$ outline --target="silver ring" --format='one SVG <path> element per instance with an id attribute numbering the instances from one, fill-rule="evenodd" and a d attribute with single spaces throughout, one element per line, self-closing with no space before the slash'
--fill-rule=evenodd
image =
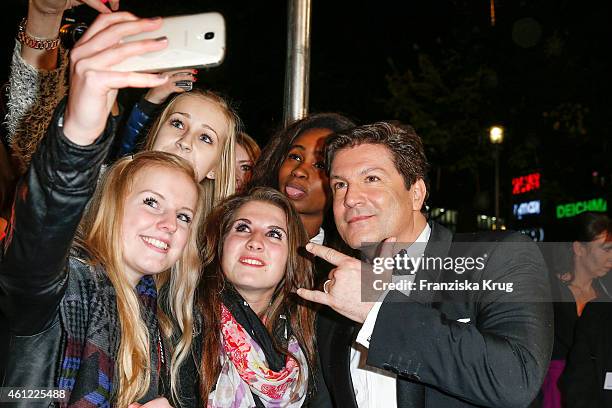
<path id="1" fill-rule="evenodd" d="M 327 284 L 331 282 L 331 279 L 329 279 L 325 281 L 323 286 L 323 290 L 325 293 L 329 293 L 328 289 L 327 288 Z"/>
<path id="2" fill-rule="evenodd" d="M 191 91 L 193 87 L 193 82 L 188 80 L 181 80 L 175 82 L 175 86 L 176 86 L 185 90 L 186 91 Z"/>

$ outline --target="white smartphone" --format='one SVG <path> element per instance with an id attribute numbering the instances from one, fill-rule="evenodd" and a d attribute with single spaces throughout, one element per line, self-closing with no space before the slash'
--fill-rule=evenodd
<path id="1" fill-rule="evenodd" d="M 113 67 L 113 71 L 127 72 L 131 71 L 138 72 L 159 72 L 183 68 L 206 67 L 220 65 L 225 57 L 225 24 L 223 16 L 216 12 L 205 13 L 164 18 L 162 27 L 157 30 L 126 37 L 122 40 L 126 42 L 147 39 L 152 39 L 164 36 L 168 37 L 168 46 L 163 50 L 130 57 Z"/>

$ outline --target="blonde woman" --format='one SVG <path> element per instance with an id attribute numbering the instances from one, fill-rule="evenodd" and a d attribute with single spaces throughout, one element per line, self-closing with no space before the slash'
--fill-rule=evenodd
<path id="1" fill-rule="evenodd" d="M 240 120 L 234 111 L 222 97 L 211 91 L 194 90 L 174 97 L 162 111 L 153 124 L 146 138 L 143 150 L 160 150 L 176 154 L 188 160 L 194 168 L 198 180 L 204 188 L 205 211 L 208 215 L 214 204 L 235 192 L 235 149 L 236 131 L 240 126 Z"/>
<path id="2" fill-rule="evenodd" d="M 2 386 L 35 389 L 50 387 L 59 389 L 45 400 L 13 400 L 8 406 L 23 407 L 49 406 L 50 400 L 60 401 L 62 406 L 166 407 L 170 398 L 175 406 L 195 406 L 194 394 L 196 385 L 188 365 L 194 365 L 190 352 L 193 328 L 193 300 L 200 267 L 196 237 L 198 225 L 203 214 L 197 173 L 187 161 L 171 153 L 151 151 L 122 159 L 107 171 L 85 215 L 78 245 L 71 247 L 83 211 L 96 186 L 100 167 L 111 143 L 117 119 L 107 120 L 119 87 L 156 87 L 168 79 L 151 74 L 112 72 L 109 67 L 127 57 L 161 49 L 168 44 L 164 39 L 119 43 L 122 36 L 157 29 L 162 19 L 139 19 L 128 13 L 112 13 L 98 18 L 72 51 L 70 95 L 59 107 L 18 191 L 10 233 L 2 243 L 5 249 L 0 267 L 0 306 L 10 322 L 11 338 L 7 367 Z M 94 38 L 113 46 L 100 49 Z"/>
<path id="3" fill-rule="evenodd" d="M 198 179 L 205 188 L 205 212 L 209 212 L 213 204 L 233 193 L 235 189 L 235 147 L 236 133 L 240 128 L 240 119 L 225 99 L 211 91 L 194 91 L 176 95 L 168 104 L 156 121 L 143 144 L 145 150 L 159 150 L 174 153 L 184 158 L 195 167 Z M 32 155 L 41 141 L 53 111 L 65 94 L 71 92 L 67 83 L 68 61 L 68 52 L 60 46 L 52 49 L 33 49 L 17 41 L 11 69 L 7 124 L 9 130 L 8 143 L 14 160 L 17 165 L 16 171 L 20 176 L 25 171 Z M 57 37 L 64 10 L 84 3 L 102 13 L 108 13 L 119 8 L 119 0 L 110 0 L 106 6 L 102 0 L 32 0 L 29 4 L 28 15 L 23 28 L 29 35 L 41 38 Z M 103 51 L 116 45 L 107 41 L 106 35 L 90 36 L 83 34 L 90 46 Z M 168 72 L 160 85 L 151 86 L 149 92 L 169 88 L 169 82 L 187 78 L 183 76 L 171 77 Z M 176 119 L 177 111 L 186 115 L 178 123 Z M 70 51 L 71 55 L 79 52 L 76 46 Z M 130 141 L 128 151 L 133 149 L 134 141 Z M 112 114 L 117 114 L 119 109 L 115 106 Z M 170 87 L 172 91 L 177 91 L 176 87 Z"/>

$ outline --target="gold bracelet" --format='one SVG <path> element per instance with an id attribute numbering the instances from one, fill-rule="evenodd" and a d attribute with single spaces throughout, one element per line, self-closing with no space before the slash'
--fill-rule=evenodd
<path id="1" fill-rule="evenodd" d="M 31 36 L 26 32 L 25 28 L 27 21 L 25 17 L 21 22 L 18 28 L 17 40 L 24 45 L 30 48 L 38 50 L 54 50 L 59 46 L 60 40 L 59 36 L 55 39 L 52 40 L 48 39 L 41 39 Z"/>

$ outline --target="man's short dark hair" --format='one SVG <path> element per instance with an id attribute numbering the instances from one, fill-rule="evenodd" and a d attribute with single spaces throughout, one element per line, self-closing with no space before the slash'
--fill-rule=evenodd
<path id="1" fill-rule="evenodd" d="M 326 172 L 330 173 L 333 160 L 338 151 L 364 144 L 382 145 L 389 149 L 396 169 L 403 178 L 406 189 L 410 189 L 417 180 L 423 179 L 427 186 L 427 198 L 429 191 L 427 180 L 427 174 L 429 166 L 421 139 L 411 126 L 402 124 L 401 127 L 387 122 L 377 122 L 369 125 L 359 126 L 344 132 L 338 132 L 327 138 L 325 151 L 326 161 Z"/>

